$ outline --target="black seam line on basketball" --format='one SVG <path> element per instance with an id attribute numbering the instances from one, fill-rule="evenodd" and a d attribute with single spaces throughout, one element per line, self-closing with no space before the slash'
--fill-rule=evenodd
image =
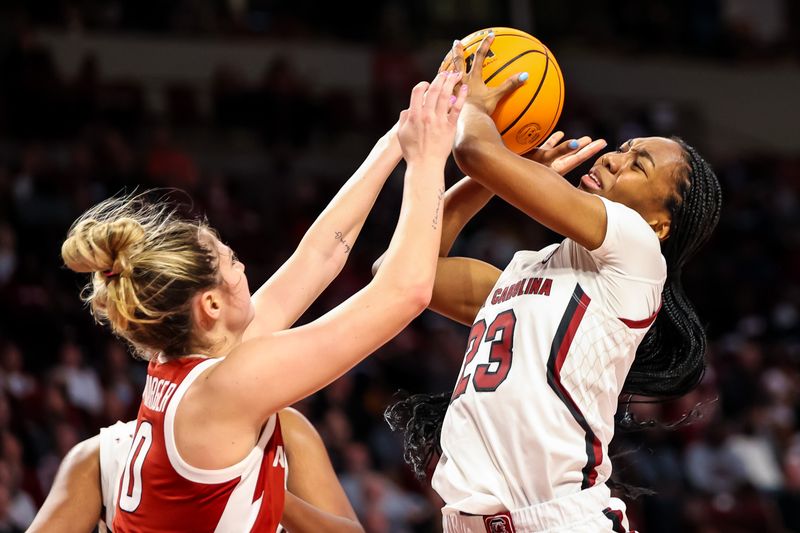
<path id="1" fill-rule="evenodd" d="M 586 433 L 585 439 L 587 459 L 587 463 L 582 470 L 583 477 L 581 486 L 582 490 L 589 487 L 588 473 L 597 466 L 598 459 L 594 452 L 594 445 L 595 435 L 584 416 L 573 402 L 557 376 L 555 366 L 558 353 L 564 341 L 565 336 L 580 304 L 580 299 L 586 294 L 577 283 L 575 289 L 560 323 L 552 344 L 547 364 L 547 378 L 548 384 L 553 390 L 579 425 Z"/>
<path id="2" fill-rule="evenodd" d="M 540 51 L 536 50 L 528 50 L 519 54 L 508 61 L 498 69 L 483 82 L 487 84 L 502 71 L 506 68 L 512 63 L 518 59 L 528 54 L 534 53 L 543 54 L 544 56 L 544 53 Z"/>
<path id="3" fill-rule="evenodd" d="M 564 101 L 562 96 L 564 87 L 563 86 L 563 78 L 559 73 L 558 77 L 559 83 L 558 82 L 559 90 L 559 107 L 556 113 L 555 113 L 551 122 L 544 134 L 540 136 L 539 140 L 546 138 L 555 127 L 555 123 L 560 116 L 563 106 Z M 552 61 L 555 65 L 555 60 L 548 54 L 546 54 L 548 62 Z M 556 73 L 560 72 L 557 68 Z M 538 144 L 538 140 L 536 143 L 530 143 L 533 144 Z"/>
<path id="4" fill-rule="evenodd" d="M 533 38 L 513 33 L 503 33 L 499 34 L 495 34 L 495 38 L 500 37 L 508 36 L 509 37 L 515 37 L 524 39 L 544 45 L 539 41 Z M 482 38 L 470 44 L 465 46 L 465 50 L 470 47 L 474 45 L 478 45 L 484 40 Z"/>
<path id="5" fill-rule="evenodd" d="M 518 121 L 522 118 L 537 97 L 540 91 L 547 76 L 549 65 L 548 57 L 546 53 L 545 56 L 545 68 L 541 78 L 538 86 L 535 92 L 532 96 L 530 100 L 523 110 L 519 113 L 516 119 L 511 122 L 500 134 L 503 135 L 508 132 L 511 128 L 515 126 Z"/>

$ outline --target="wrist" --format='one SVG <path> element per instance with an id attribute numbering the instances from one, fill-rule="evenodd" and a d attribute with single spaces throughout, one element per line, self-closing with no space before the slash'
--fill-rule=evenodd
<path id="1" fill-rule="evenodd" d="M 432 173 L 439 173 L 443 174 L 446 162 L 446 158 L 442 158 L 438 156 L 426 155 L 420 155 L 418 156 L 412 156 L 406 159 L 407 168 L 407 172 L 412 172 L 427 175 L 429 180 Z"/>
<path id="2" fill-rule="evenodd" d="M 379 139 L 376 146 L 381 150 L 397 157 L 398 159 L 402 157 L 402 151 L 397 132 L 398 126 L 396 123 L 392 128 Z"/>
<path id="3" fill-rule="evenodd" d="M 482 98 L 477 97 L 473 98 L 468 97 L 465 102 L 464 107 L 462 112 L 471 110 L 476 111 L 481 114 L 490 115 L 489 107 L 487 102 Z"/>

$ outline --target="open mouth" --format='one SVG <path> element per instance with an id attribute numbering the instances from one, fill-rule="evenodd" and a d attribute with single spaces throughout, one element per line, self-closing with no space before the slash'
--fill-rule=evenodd
<path id="1" fill-rule="evenodd" d="M 587 174 L 584 174 L 581 180 L 584 185 L 588 188 L 596 190 L 602 190 L 602 183 L 597 175 L 594 170 L 590 170 Z"/>

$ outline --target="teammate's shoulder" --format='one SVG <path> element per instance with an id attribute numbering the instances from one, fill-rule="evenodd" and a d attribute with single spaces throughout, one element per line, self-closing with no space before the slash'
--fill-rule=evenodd
<path id="1" fill-rule="evenodd" d="M 100 436 L 96 435 L 92 437 L 80 442 L 71 448 L 62 461 L 62 468 L 75 469 L 79 469 L 83 471 L 94 468 L 99 469 Z"/>

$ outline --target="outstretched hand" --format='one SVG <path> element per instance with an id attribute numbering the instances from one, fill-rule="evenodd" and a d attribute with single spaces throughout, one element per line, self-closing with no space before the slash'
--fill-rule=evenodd
<path id="1" fill-rule="evenodd" d="M 497 87 L 488 87 L 483 80 L 483 66 L 494 38 L 494 34 L 490 33 L 483 39 L 476 52 L 469 71 L 467 73 L 463 44 L 459 41 L 454 41 L 452 48 L 443 61 L 439 71 L 448 71 L 461 72 L 463 76 L 462 83 L 468 87 L 467 101 L 491 115 L 500 101 L 527 80 L 528 74 L 523 72 L 510 77 Z"/>
<path id="2" fill-rule="evenodd" d="M 540 146 L 522 155 L 531 160 L 549 167 L 563 176 L 594 156 L 607 146 L 607 142 L 603 139 L 593 140 L 588 136 L 561 142 L 565 134 L 561 131 L 556 131 Z"/>
<path id="3" fill-rule="evenodd" d="M 416 85 L 412 91 L 409 108 L 401 112 L 398 127 L 398 137 L 405 159 L 409 164 L 421 160 L 446 160 L 450 152 L 455 134 L 458 117 L 464 104 L 468 89 L 464 84 L 457 92 L 457 96 L 452 95 L 455 87 L 462 77 L 462 72 L 440 72 L 432 83 L 422 82 Z"/>

